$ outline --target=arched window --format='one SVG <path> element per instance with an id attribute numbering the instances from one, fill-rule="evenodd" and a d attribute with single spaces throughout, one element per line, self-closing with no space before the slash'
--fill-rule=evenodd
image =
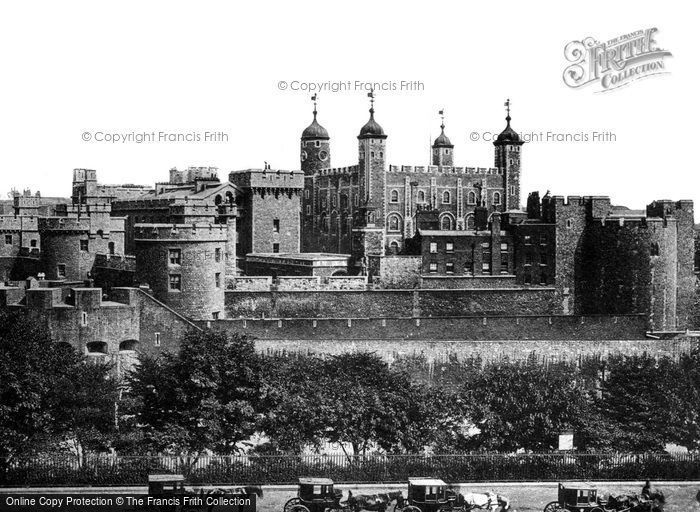
<path id="1" fill-rule="evenodd" d="M 421 190 L 419 192 L 418 190 L 417 201 L 417 202 L 421 203 L 425 203 L 426 199 L 425 198 L 425 191 Z"/>
<path id="2" fill-rule="evenodd" d="M 452 220 L 450 216 L 446 215 L 441 218 L 440 222 L 440 226 L 442 230 L 451 230 L 453 229 L 452 224 Z"/>
<path id="3" fill-rule="evenodd" d="M 400 247 L 398 241 L 392 241 L 390 244 L 390 253 L 395 255 L 399 253 L 400 251 Z"/>
<path id="4" fill-rule="evenodd" d="M 399 192 L 396 190 L 392 190 L 390 194 L 390 202 L 393 203 L 398 203 L 399 201 Z"/>
<path id="5" fill-rule="evenodd" d="M 94 341 L 87 343 L 87 349 L 88 355 L 106 355 L 108 352 L 108 346 L 106 342 Z"/>
<path id="6" fill-rule="evenodd" d="M 126 340 L 119 343 L 119 350 L 120 352 L 127 351 L 134 351 L 137 349 L 138 341 L 134 340 Z"/>
<path id="7" fill-rule="evenodd" d="M 226 201 L 229 205 L 233 205 L 234 203 L 234 197 L 231 191 L 227 191 L 225 195 L 226 195 Z M 307 190 L 308 192 L 308 189 Z"/>
<path id="8" fill-rule="evenodd" d="M 444 204 L 448 204 L 451 202 L 451 198 L 450 193 L 449 191 L 444 191 L 442 197 L 442 203 Z"/>
<path id="9" fill-rule="evenodd" d="M 466 229 L 471 230 L 475 229 L 475 222 L 474 215 L 471 214 L 466 217 Z"/>
<path id="10" fill-rule="evenodd" d="M 470 191 L 468 194 L 468 196 L 467 203 L 471 205 L 477 204 L 476 203 L 476 195 L 474 191 Z"/>
<path id="11" fill-rule="evenodd" d="M 322 213 L 320 217 L 320 226 L 322 231 L 328 231 L 328 227 L 327 218 L 325 213 Z"/>
<path id="12" fill-rule="evenodd" d="M 494 192 L 493 195 L 493 204 L 496 205 L 500 205 L 501 203 L 501 196 L 500 192 Z"/>
<path id="13" fill-rule="evenodd" d="M 109 242 L 108 245 L 108 251 L 110 255 L 114 255 L 115 253 L 115 246 L 114 242 Z"/>
<path id="14" fill-rule="evenodd" d="M 388 227 L 389 231 L 400 231 L 401 229 L 401 221 L 399 216 L 397 215 L 390 215 L 389 218 L 388 223 Z"/>
<path id="15" fill-rule="evenodd" d="M 222 196 L 218 194 L 215 197 L 215 205 L 219 206 L 222 202 Z"/>

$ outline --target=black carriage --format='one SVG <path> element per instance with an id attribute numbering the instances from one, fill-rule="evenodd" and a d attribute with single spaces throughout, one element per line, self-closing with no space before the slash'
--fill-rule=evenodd
<path id="1" fill-rule="evenodd" d="M 597 488 L 588 484 L 558 484 L 558 497 L 557 501 L 550 502 L 544 507 L 544 512 L 605 512 L 598 499 L 597 492 Z"/>
<path id="2" fill-rule="evenodd" d="M 334 485 L 332 480 L 327 478 L 299 478 L 297 496 L 288 500 L 284 506 L 284 512 L 324 512 L 330 510 L 346 512 L 350 512 L 350 508 L 346 503 L 341 504 L 342 492 L 334 489 Z"/>
<path id="3" fill-rule="evenodd" d="M 612 496 L 607 499 L 598 496 L 597 488 L 589 484 L 560 484 L 558 488 L 558 500 L 545 505 L 544 512 L 659 512 L 663 510 L 663 493 L 654 493 L 654 497 L 639 497 L 635 495 L 624 495 Z"/>
<path id="4" fill-rule="evenodd" d="M 409 512 L 429 512 L 466 511 L 465 507 L 455 506 L 457 496 L 443 480 L 432 478 L 409 478 L 408 483 L 408 492 L 406 500 L 399 500 L 395 506 L 394 511 Z"/>

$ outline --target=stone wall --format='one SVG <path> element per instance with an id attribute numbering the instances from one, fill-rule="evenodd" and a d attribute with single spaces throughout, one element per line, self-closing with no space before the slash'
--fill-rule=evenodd
<path id="1" fill-rule="evenodd" d="M 210 322 L 211 328 L 248 334 L 258 339 L 284 342 L 294 340 L 315 340 L 320 348 L 328 341 L 349 340 L 371 340 L 377 348 L 387 340 L 410 340 L 420 344 L 426 340 L 473 341 L 519 341 L 532 340 L 536 341 L 581 340 L 636 340 L 645 338 L 646 321 L 643 315 L 609 316 L 567 316 L 526 316 L 415 318 L 315 318 L 226 320 Z"/>
<path id="2" fill-rule="evenodd" d="M 306 318 L 310 317 L 331 318 L 365 317 L 460 316 L 475 314 L 482 315 L 546 315 L 558 310 L 554 288 L 535 288 L 454 290 L 448 289 L 344 291 L 327 290 L 305 291 L 271 291 L 267 292 L 227 290 L 225 300 L 227 318 Z"/>

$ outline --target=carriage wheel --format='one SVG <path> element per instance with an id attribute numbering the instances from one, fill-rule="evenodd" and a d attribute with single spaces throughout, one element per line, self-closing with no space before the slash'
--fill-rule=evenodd
<path id="1" fill-rule="evenodd" d="M 304 505 L 299 503 L 292 506 L 290 512 L 310 512 L 308 508 Z"/>
<path id="2" fill-rule="evenodd" d="M 544 509 L 544 512 L 562 512 L 567 509 L 565 509 L 559 505 L 559 502 L 554 501 L 556 502 L 551 502 L 546 505 Z"/>
<path id="3" fill-rule="evenodd" d="M 421 510 L 416 506 L 409 505 L 403 509 L 403 512 L 421 512 Z"/>
<path id="4" fill-rule="evenodd" d="M 296 497 L 290 499 L 285 503 L 284 508 L 284 512 L 291 512 L 292 508 L 296 505 L 300 504 L 301 502 L 300 498 Z"/>
<path id="5" fill-rule="evenodd" d="M 603 508 L 599 507 L 595 507 L 591 509 L 590 508 L 590 512 L 605 512 Z"/>

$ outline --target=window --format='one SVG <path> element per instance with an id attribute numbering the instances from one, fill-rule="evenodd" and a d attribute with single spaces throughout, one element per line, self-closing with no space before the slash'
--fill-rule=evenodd
<path id="1" fill-rule="evenodd" d="M 13 243 L 13 235 L 9 234 L 7 235 L 5 235 L 5 244 L 10 245 L 14 244 Z"/>
<path id="2" fill-rule="evenodd" d="M 540 253 L 540 265 L 546 266 L 547 264 L 547 254 L 543 252 L 544 253 Z"/>
<path id="3" fill-rule="evenodd" d="M 66 265 L 64 264 L 58 264 L 57 267 L 57 274 L 59 278 L 65 278 L 66 276 Z"/>
<path id="4" fill-rule="evenodd" d="M 219 313 L 217 310 L 216 312 L 212 312 L 212 319 L 214 320 L 218 320 L 219 318 Z"/>
<path id="5" fill-rule="evenodd" d="M 30 242 L 30 246 L 33 248 L 37 247 L 37 241 L 36 239 L 32 239 Z"/>
<path id="6" fill-rule="evenodd" d="M 215 284 L 216 288 L 220 288 L 221 286 L 221 274 L 217 272 L 216 274 L 215 272 Z"/>
<path id="7" fill-rule="evenodd" d="M 572 224 L 572 219 L 567 219 L 566 222 L 566 228 L 569 229 L 571 228 L 573 223 Z"/>
<path id="8" fill-rule="evenodd" d="M 468 194 L 467 199 L 467 203 L 471 205 L 475 205 L 476 203 L 476 195 L 474 191 L 470 191 Z"/>
<path id="9" fill-rule="evenodd" d="M 451 216 L 446 215 L 442 217 L 441 222 L 441 229 L 444 230 L 451 230 L 452 228 Z"/>
<path id="10" fill-rule="evenodd" d="M 390 244 L 390 250 L 391 254 L 398 254 L 400 250 L 399 245 L 400 244 L 396 241 L 392 241 Z"/>
<path id="11" fill-rule="evenodd" d="M 507 274 L 508 272 L 508 265 L 509 261 L 508 254 L 507 252 L 501 252 L 501 268 L 500 270 L 501 274 Z"/>
<path id="12" fill-rule="evenodd" d="M 108 251 L 110 255 L 114 255 L 115 253 L 115 246 L 114 242 L 109 242 L 108 245 Z"/>
<path id="13" fill-rule="evenodd" d="M 547 243 L 547 237 L 546 233 L 541 233 L 539 239 L 539 243 L 542 245 L 546 245 Z"/>
<path id="14" fill-rule="evenodd" d="M 450 150 L 449 149 L 445 149 L 445 154 L 448 155 L 450 154 Z"/>
<path id="15" fill-rule="evenodd" d="M 273 219 L 273 232 L 278 233 L 280 232 L 280 220 L 278 219 Z"/>
<path id="16" fill-rule="evenodd" d="M 161 344 L 161 333 L 159 332 L 155 332 L 154 335 L 155 336 L 154 341 L 154 346 L 159 347 Z"/>
<path id="17" fill-rule="evenodd" d="M 442 197 L 442 203 L 444 204 L 448 204 L 451 202 L 451 198 L 450 193 L 449 191 L 444 191 Z"/>
<path id="18" fill-rule="evenodd" d="M 309 196 L 310 194 L 309 189 L 305 189 L 304 194 L 305 199 L 309 200 Z"/>
<path id="19" fill-rule="evenodd" d="M 399 201 L 399 192 L 396 190 L 392 190 L 390 194 L 390 202 L 393 203 L 398 203 Z"/>
<path id="20" fill-rule="evenodd" d="M 500 205 L 501 203 L 501 194 L 498 192 L 494 192 L 493 197 L 493 204 L 496 205 Z"/>
<path id="21" fill-rule="evenodd" d="M 391 215 L 389 218 L 389 231 L 400 231 L 400 218 L 396 215 Z"/>
<path id="22" fill-rule="evenodd" d="M 485 249 L 490 249 L 490 242 L 482 242 L 481 245 L 482 248 Z"/>
<path id="23" fill-rule="evenodd" d="M 421 191 L 418 191 L 417 200 L 417 202 L 421 203 L 425 203 L 425 193 L 423 190 L 419 190 Z"/>
<path id="24" fill-rule="evenodd" d="M 540 277 L 540 285 L 546 285 L 547 283 L 547 275 L 544 273 L 542 273 Z"/>
<path id="25" fill-rule="evenodd" d="M 454 252 L 454 243 L 451 241 L 447 241 L 445 247 L 446 252 L 450 253 Z"/>
<path id="26" fill-rule="evenodd" d="M 510 188 L 510 195 L 512 196 L 516 195 L 515 185 L 511 185 Z"/>
<path id="27" fill-rule="evenodd" d="M 221 249 L 217 247 L 215 250 L 214 257 L 215 255 L 215 262 L 217 262 L 217 263 L 221 261 Z"/>
<path id="28" fill-rule="evenodd" d="M 180 265 L 181 263 L 181 250 L 179 249 L 169 249 L 169 261 L 171 265 Z"/>
<path id="29" fill-rule="evenodd" d="M 658 256 L 659 254 L 659 244 L 655 242 L 652 242 L 650 248 L 650 255 L 653 256 Z"/>
<path id="30" fill-rule="evenodd" d="M 354 205 L 357 206 L 359 205 L 359 195 L 356 194 L 354 197 Z"/>
<path id="31" fill-rule="evenodd" d="M 529 273 L 526 273 L 524 277 L 524 284 L 531 284 L 531 277 Z"/>
<path id="32" fill-rule="evenodd" d="M 81 317 L 81 325 L 83 326 L 87 326 L 88 324 L 88 317 L 87 312 L 82 312 Z"/>
<path id="33" fill-rule="evenodd" d="M 532 255 L 533 254 L 527 253 L 526 252 L 524 260 L 524 264 L 527 266 L 532 265 L 533 260 Z"/>
<path id="34" fill-rule="evenodd" d="M 280 248 L 280 244 L 278 243 L 273 243 L 272 246 L 272 252 L 275 253 L 279 253 Z"/>
<path id="35" fill-rule="evenodd" d="M 170 290 L 176 291 L 180 291 L 181 289 L 181 275 L 175 274 L 171 274 L 169 277 L 169 286 Z"/>
<path id="36" fill-rule="evenodd" d="M 531 245 L 532 242 L 531 238 L 533 238 L 529 235 L 525 235 L 523 238 L 524 240 L 524 244 L 527 245 Z"/>
<path id="37" fill-rule="evenodd" d="M 316 147 L 320 147 L 320 141 L 316 140 L 315 142 L 314 140 L 314 146 Z"/>
<path id="38" fill-rule="evenodd" d="M 501 249 L 501 251 L 508 251 L 508 244 L 506 243 L 501 243 L 500 247 Z"/>
<path id="39" fill-rule="evenodd" d="M 312 206 L 308 205 L 306 207 L 306 215 L 309 216 L 311 215 L 311 207 Z"/>
<path id="40" fill-rule="evenodd" d="M 454 273 L 454 263 L 452 262 L 447 262 L 446 265 L 445 269 L 446 273 L 450 274 Z"/>
<path id="41" fill-rule="evenodd" d="M 429 263 L 429 272 L 432 273 L 436 273 L 438 268 L 438 266 L 436 262 L 433 262 Z"/>
<path id="42" fill-rule="evenodd" d="M 437 249 L 438 244 L 435 242 L 430 242 L 429 250 L 431 254 L 435 254 L 438 252 Z"/>
<path id="43" fill-rule="evenodd" d="M 491 270 L 490 253 L 489 255 L 489 260 L 484 259 L 484 260 L 482 263 L 482 272 L 485 273 L 489 273 Z"/>
<path id="44" fill-rule="evenodd" d="M 83 251 L 88 251 L 89 249 L 89 240 L 80 240 L 80 250 Z"/>

